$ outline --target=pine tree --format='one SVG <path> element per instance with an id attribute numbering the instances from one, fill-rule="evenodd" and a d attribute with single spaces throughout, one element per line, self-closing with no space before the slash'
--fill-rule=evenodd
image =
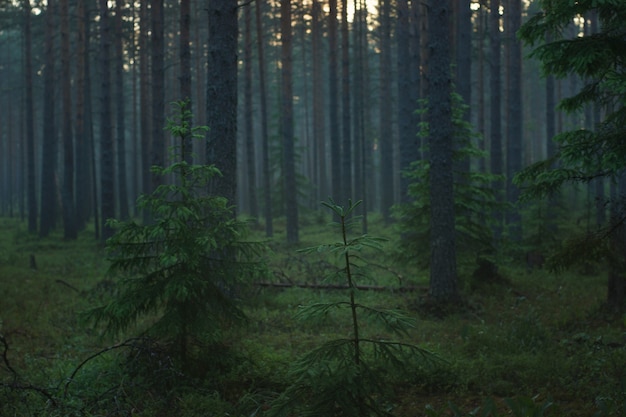
<path id="1" fill-rule="evenodd" d="M 366 334 L 363 323 L 368 321 L 380 324 L 388 331 L 400 336 L 406 335 L 415 325 L 414 320 L 400 311 L 377 309 L 358 302 L 357 279 L 368 279 L 366 258 L 362 255 L 368 250 L 381 250 L 384 239 L 366 235 L 350 238 L 350 231 L 359 224 L 362 218 L 352 214 L 362 201 L 354 203 L 350 200 L 345 208 L 331 200 L 321 203 L 333 212 L 341 237 L 339 241 L 303 249 L 305 253 L 329 253 L 337 255 L 341 266 L 333 276 L 343 280 L 348 287 L 348 300 L 325 303 L 314 303 L 303 307 L 297 317 L 305 322 L 336 318 L 333 312 L 344 313 L 351 330 L 348 338 L 331 340 L 307 353 L 293 364 L 290 373 L 294 381 L 275 402 L 269 412 L 270 416 L 289 416 L 294 415 L 327 417 L 332 416 L 391 416 L 386 403 L 391 393 L 385 380 L 392 375 L 410 374 L 419 366 L 435 366 L 442 361 L 432 353 L 417 346 L 399 341 L 384 340 Z"/>
<path id="2" fill-rule="evenodd" d="M 485 210 L 496 210 L 503 211 L 505 207 L 496 196 L 493 187 L 493 182 L 502 180 L 502 177 L 478 171 L 465 171 L 462 164 L 454 164 L 455 227 L 456 231 L 458 261 L 460 266 L 472 267 L 477 258 L 488 257 L 496 253 L 493 243 L 493 226 L 485 216 Z M 430 163 L 425 159 L 413 163 L 410 169 L 405 172 L 409 185 L 408 193 L 410 201 L 395 207 L 394 215 L 398 220 L 398 228 L 401 232 L 402 240 L 402 250 L 399 254 L 401 259 L 424 268 L 430 267 L 429 245 L 431 232 L 430 214 L 431 210 L 429 194 L 430 184 Z M 483 140 L 464 116 L 469 109 L 459 94 L 452 93 L 454 160 L 480 161 L 487 158 L 487 153 L 477 148 L 474 144 Z M 428 122 L 423 122 L 420 126 L 419 137 L 428 138 Z M 421 100 L 419 114 L 425 113 L 427 106 L 426 100 Z"/>
<path id="3" fill-rule="evenodd" d="M 626 56 L 626 51 L 623 47 L 623 34 L 626 27 L 626 4 L 620 1 L 604 0 L 573 2 L 566 0 L 541 1 L 543 10 L 528 20 L 521 28 L 519 33 L 523 41 L 532 46 L 538 45 L 531 54 L 541 61 L 545 72 L 561 79 L 574 74 L 586 81 L 577 93 L 562 100 L 559 105 L 561 109 L 572 112 L 581 110 L 588 105 L 600 104 L 607 113 L 606 118 L 591 129 L 578 129 L 557 134 L 554 139 L 559 146 L 558 150 L 546 160 L 530 166 L 516 176 L 516 183 L 524 188 L 523 198 L 536 198 L 552 195 L 568 183 L 585 183 L 599 177 L 611 178 L 617 185 L 616 194 L 611 200 L 612 218 L 608 225 L 604 225 L 593 231 L 582 230 L 579 234 L 569 237 L 561 249 L 547 261 L 556 269 L 601 259 L 608 261 L 610 269 L 608 280 L 607 304 L 611 309 L 620 310 L 626 308 L 626 281 L 623 277 L 625 259 L 626 235 L 624 230 L 626 182 L 623 177 L 626 155 L 623 139 L 626 134 L 626 107 L 623 100 L 623 92 L 626 87 L 625 74 L 622 63 Z M 582 36 L 573 36 L 566 30 L 577 16 L 584 16 L 596 12 L 602 28 L 597 32 Z"/>
<path id="4" fill-rule="evenodd" d="M 136 325 L 138 330 L 167 344 L 185 368 L 190 364 L 193 348 L 219 339 L 220 332 L 225 325 L 242 320 L 244 315 L 235 297 L 245 278 L 263 271 L 257 260 L 263 245 L 242 240 L 246 230 L 246 224 L 235 220 L 228 202 L 224 197 L 206 194 L 207 183 L 221 173 L 214 165 L 192 165 L 183 159 L 185 137 L 199 138 L 206 127 L 190 127 L 191 113 L 187 107 L 187 102 L 177 102 L 179 112 L 175 120 L 168 120 L 168 129 L 180 144 L 172 149 L 172 158 L 175 162 L 168 167 L 153 167 L 154 176 L 172 175 L 178 180 L 172 185 L 162 184 L 150 194 L 141 195 L 137 203 L 140 209 L 149 211 L 154 222 L 142 226 L 134 221 L 122 222 L 110 220 L 109 225 L 116 233 L 106 242 L 111 274 L 120 275 L 119 292 L 109 304 L 89 311 L 89 315 L 94 321 L 105 325 L 105 333 L 114 335 L 122 333 Z M 148 326 L 140 329 L 144 318 L 150 318 Z"/>

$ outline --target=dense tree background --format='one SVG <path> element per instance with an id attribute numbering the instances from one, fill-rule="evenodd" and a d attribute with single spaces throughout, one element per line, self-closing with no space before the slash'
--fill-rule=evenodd
<path id="1" fill-rule="evenodd" d="M 151 177 L 150 166 L 169 162 L 165 150 L 172 140 L 164 131 L 166 103 L 189 97 L 195 125 L 208 124 L 210 133 L 185 157 L 196 163 L 216 163 L 224 175 L 213 183 L 212 192 L 226 197 L 240 215 L 253 215 L 271 237 L 275 218 L 287 217 L 290 242 L 297 242 L 297 221 L 320 208 L 318 202 L 331 195 L 339 203 L 363 198 L 365 212 L 377 212 L 392 223 L 391 206 L 407 201 L 408 179 L 402 174 L 412 162 L 430 156 L 417 138 L 421 116 L 416 113 L 419 99 L 431 96 L 435 72 L 429 72 L 434 58 L 440 56 L 440 35 L 433 36 L 433 9 L 418 0 L 322 1 L 318 0 L 238 2 L 198 1 L 153 0 L 149 2 L 77 0 L 1 3 L 0 104 L 4 116 L 0 136 L 1 153 L 0 214 L 29 218 L 29 230 L 44 236 L 62 225 L 69 240 L 93 218 L 104 239 L 111 235 L 105 220 L 144 214 L 131 211 L 136 197 L 171 179 Z M 610 193 L 608 181 L 594 180 L 588 193 L 569 189 L 558 199 L 551 199 L 546 210 L 515 205 L 520 191 L 511 179 L 520 169 L 558 152 L 551 138 L 562 131 L 598 125 L 607 111 L 594 103 L 564 113 L 556 104 L 575 93 L 589 76 L 569 73 L 544 77 L 539 61 L 515 36 L 521 25 L 545 6 L 543 2 L 514 0 L 453 0 L 445 17 L 451 85 L 471 108 L 464 116 L 483 136 L 474 143 L 490 155 L 479 163 L 458 160 L 458 169 L 503 174 L 493 185 L 500 201 L 511 203 L 511 210 L 492 213 L 497 222 L 496 238 L 544 245 L 552 236 L 530 220 L 542 211 L 554 222 L 559 206 L 567 205 L 570 213 L 590 213 L 602 224 L 608 211 L 600 203 Z M 589 8 L 567 17 L 558 29 L 546 28 L 546 38 L 575 39 L 599 32 L 598 16 Z M 444 192 L 434 187 L 433 198 Z"/>

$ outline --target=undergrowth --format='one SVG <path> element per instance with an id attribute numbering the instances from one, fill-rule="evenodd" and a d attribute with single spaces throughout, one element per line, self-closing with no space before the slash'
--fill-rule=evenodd
<path id="1" fill-rule="evenodd" d="M 210 354 L 221 364 L 196 362 L 198 367 L 206 366 L 210 377 L 190 378 L 182 377 L 159 346 L 139 337 L 103 343 L 94 329 L 77 320 L 80 313 L 109 299 L 117 289 L 105 280 L 106 262 L 91 229 L 81 233 L 77 242 L 64 242 L 60 233 L 41 240 L 26 233 L 26 223 L 6 218 L 0 220 L 0 333 L 7 346 L 0 344 L 0 415 L 39 416 L 96 416 L 119 415 L 155 416 L 262 416 L 292 381 L 288 368 L 315 347 L 348 335 L 351 327 L 332 314 L 330 322 L 302 324 L 293 315 L 300 305 L 338 302 L 346 298 L 345 290 L 252 286 L 244 295 L 243 309 L 250 318 L 246 326 L 225 331 L 221 343 L 211 346 Z M 513 263 L 499 267 L 504 280 L 464 293 L 468 307 L 443 318 L 424 316 L 411 309 L 427 282 L 423 273 L 389 263 L 381 250 L 367 254 L 367 260 L 380 266 L 369 270 L 386 289 L 358 291 L 359 302 L 376 308 L 406 310 L 417 324 L 404 341 L 437 352 L 449 362 L 437 368 L 414 369 L 410 376 L 389 372 L 385 402 L 397 417 L 432 416 L 535 416 L 626 416 L 626 330 L 623 319 L 606 313 L 602 307 L 605 297 L 605 276 L 598 275 L 552 274 Z M 272 252 L 266 255 L 273 282 L 311 283 L 339 265 L 332 259 L 298 252 L 281 244 L 280 218 Z M 323 232 L 316 222 L 302 229 L 303 247 L 336 240 L 331 231 Z M 393 340 L 393 334 L 365 319 L 363 331 L 378 339 Z M 390 238 L 383 250 L 398 241 L 376 221 L 369 224 L 370 232 Z M 411 287 L 411 291 L 396 291 L 400 286 Z M 90 357 L 105 350 L 102 354 L 80 366 Z M 31 255 L 35 257 L 36 269 L 31 267 Z"/>

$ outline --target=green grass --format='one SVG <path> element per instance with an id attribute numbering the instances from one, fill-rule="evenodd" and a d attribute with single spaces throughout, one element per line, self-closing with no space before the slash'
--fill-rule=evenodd
<path id="1" fill-rule="evenodd" d="M 0 415 L 79 416 L 129 415 L 144 416 L 258 416 L 288 384 L 287 368 L 298 356 L 325 341 L 345 336 L 351 329 L 340 316 L 330 324 L 303 324 L 294 318 L 300 305 L 345 297 L 341 290 L 282 289 L 251 287 L 240 294 L 250 319 L 245 328 L 226 331 L 223 346 L 213 346 L 210 354 L 218 361 L 198 363 L 205 378 L 188 378 L 175 372 L 156 345 L 143 350 L 120 347 L 101 354 L 81 366 L 83 361 L 108 346 L 123 341 L 100 339 L 98 330 L 84 324 L 79 316 L 86 308 L 103 303 L 107 296 L 106 259 L 91 230 L 82 233 L 76 242 L 65 242 L 59 233 L 43 240 L 26 234 L 26 224 L 7 218 L 0 219 L 0 333 L 9 345 L 5 355 L 17 375 L 13 375 L 0 356 Z M 416 369 L 413 378 L 395 382 L 394 414 L 400 417 L 435 415 L 468 415 L 473 410 L 492 411 L 490 415 L 538 415 L 542 406 L 550 402 L 543 415 L 561 416 L 624 415 L 626 399 L 626 331 L 623 318 L 609 315 L 601 308 L 606 294 L 606 275 L 586 276 L 570 272 L 556 276 L 540 269 L 529 272 L 520 265 L 505 265 L 499 268 L 507 281 L 464 292 L 465 304 L 442 319 L 423 310 L 424 289 L 428 284 L 428 274 L 395 264 L 391 257 L 382 253 L 369 256 L 378 286 L 418 286 L 418 292 L 360 292 L 362 304 L 405 310 L 420 320 L 406 341 L 431 350 L 448 362 L 437 369 Z M 329 219 L 311 215 L 301 233 L 301 243 L 296 248 L 283 243 L 284 224 L 278 219 L 267 259 L 274 282 L 314 283 L 329 282 L 334 260 L 313 255 L 306 256 L 295 250 L 335 239 L 334 231 L 325 226 Z M 372 235 L 389 237 L 388 251 L 396 244 L 393 230 L 384 228 L 381 219 L 373 217 L 369 227 Z M 367 322 L 367 331 L 381 338 L 392 337 Z M 135 365 L 128 361 L 129 353 L 145 359 Z M 31 254 L 37 263 L 37 270 L 31 269 Z M 51 395 L 48 399 L 37 388 Z"/>

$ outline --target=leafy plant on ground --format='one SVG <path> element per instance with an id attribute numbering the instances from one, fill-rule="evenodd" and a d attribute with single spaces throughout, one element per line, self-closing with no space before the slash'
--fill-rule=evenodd
<path id="1" fill-rule="evenodd" d="M 381 325 L 388 331 L 400 335 L 406 335 L 409 329 L 415 326 L 414 320 L 400 311 L 379 309 L 361 304 L 357 300 L 358 294 L 357 281 L 367 276 L 367 263 L 362 254 L 367 249 L 380 250 L 382 239 L 366 235 L 348 239 L 348 230 L 360 220 L 351 214 L 361 201 L 354 204 L 350 201 L 347 208 L 337 205 L 332 199 L 322 204 L 336 214 L 341 240 L 305 249 L 306 253 L 319 252 L 335 254 L 340 257 L 342 266 L 334 276 L 347 283 L 349 295 L 346 300 L 312 304 L 302 307 L 298 314 L 299 319 L 310 322 L 331 317 L 335 318 L 337 312 L 347 314 L 350 326 L 349 337 L 329 341 L 307 353 L 293 364 L 290 374 L 294 381 L 274 403 L 269 413 L 273 416 L 285 416 L 295 412 L 303 416 L 392 416 L 390 384 L 395 377 L 419 366 L 434 366 L 440 359 L 426 350 L 411 344 L 381 339 L 364 335 L 364 321 L 368 319 Z"/>
<path id="2" fill-rule="evenodd" d="M 110 219 L 110 224 L 117 231 L 106 245 L 110 266 L 110 274 L 120 277 L 118 292 L 109 304 L 89 310 L 88 316 L 95 322 L 104 324 L 106 333 L 116 335 L 124 332 L 132 326 L 139 325 L 139 332 L 166 344 L 174 357 L 187 369 L 191 368 L 190 354 L 208 344 L 217 342 L 224 327 L 243 319 L 244 315 L 235 297 L 246 280 L 264 271 L 258 260 L 263 247 L 260 243 L 244 241 L 246 224 L 236 220 L 225 198 L 206 194 L 207 185 L 212 178 L 221 174 L 214 165 L 193 165 L 184 160 L 186 137 L 199 138 L 206 127 L 190 127 L 191 114 L 186 102 L 176 102 L 178 113 L 174 119 L 168 121 L 167 130 L 177 138 L 180 145 L 171 148 L 173 164 L 166 168 L 153 167 L 154 174 L 175 179 L 172 183 L 160 185 L 151 193 L 140 197 L 137 204 L 140 210 L 148 210 L 153 220 L 150 224 L 139 224 L 134 221 L 122 222 Z"/>

